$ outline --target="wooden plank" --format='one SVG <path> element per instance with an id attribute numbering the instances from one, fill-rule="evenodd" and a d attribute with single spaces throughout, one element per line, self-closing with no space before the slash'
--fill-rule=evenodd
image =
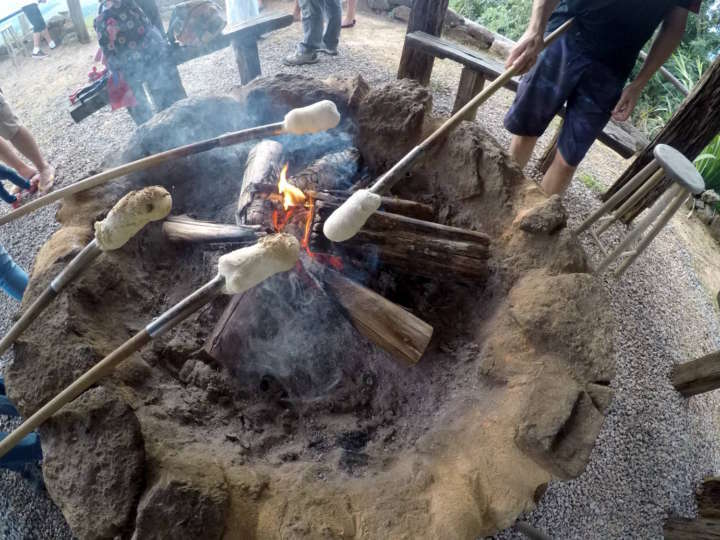
<path id="1" fill-rule="evenodd" d="M 417 31 L 421 31 L 436 36 L 441 36 L 442 29 L 449 0 L 414 0 L 407 28 L 407 34 Z M 423 86 L 429 84 L 434 62 L 434 57 L 409 46 L 406 39 L 403 50 L 398 72 L 398 79 L 409 78 L 419 81 Z"/>
<path id="2" fill-rule="evenodd" d="M 715 518 L 699 518 L 696 520 L 671 519 L 666 522 L 664 528 L 664 536 L 665 540 L 720 540 L 720 520 Z"/>
<path id="3" fill-rule="evenodd" d="M 671 376 L 671 380 L 676 389 L 684 396 L 687 397 L 711 391 L 720 388 L 720 351 L 707 355 L 692 361 L 675 366 Z"/>
<path id="4" fill-rule="evenodd" d="M 463 67 L 456 97 L 453 109 L 453 115 L 461 109 L 474 97 L 483 90 L 485 79 L 483 75 L 467 67 Z M 477 113 L 478 107 L 474 107 L 467 114 L 464 119 L 467 121 L 474 121 Z"/>
<path id="5" fill-rule="evenodd" d="M 71 19 L 79 42 L 85 44 L 90 42 L 90 38 L 80 4 L 79 0 L 67 0 L 67 4 Z"/>
<path id="6" fill-rule="evenodd" d="M 240 76 L 241 84 L 245 85 L 261 75 L 261 64 L 256 40 L 244 40 L 241 38 L 233 38 L 232 45 L 236 62 Z"/>
<path id="7" fill-rule="evenodd" d="M 720 518 L 720 477 L 710 477 L 705 479 L 702 485 L 696 495 L 696 499 L 698 507 L 698 511 L 701 516 L 707 518 Z"/>

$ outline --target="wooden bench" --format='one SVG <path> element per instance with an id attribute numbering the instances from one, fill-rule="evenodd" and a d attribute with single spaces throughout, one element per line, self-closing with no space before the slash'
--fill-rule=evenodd
<path id="1" fill-rule="evenodd" d="M 212 53 L 232 45 L 240 76 L 241 84 L 246 84 L 261 75 L 261 65 L 257 43 L 263 34 L 289 26 L 293 23 L 293 15 L 275 12 L 262 15 L 238 25 L 226 27 L 222 34 L 211 42 L 201 47 L 174 47 L 171 51 L 172 59 L 176 66 L 189 61 Z M 108 93 L 103 91 L 84 101 L 74 104 L 70 110 L 70 115 L 76 123 L 81 121 L 109 104 Z"/>
<path id="2" fill-rule="evenodd" d="M 452 60 L 463 66 L 461 77 L 456 98 L 453 109 L 453 113 L 460 109 L 482 90 L 486 80 L 492 81 L 500 75 L 505 69 L 501 63 L 483 57 L 476 51 L 417 30 L 406 35 L 406 46 L 427 54 L 435 58 Z M 646 137 L 636 128 L 627 122 L 622 124 L 610 121 L 597 139 L 626 159 L 634 155 L 649 143 Z M 520 79 L 516 77 L 510 80 L 505 87 L 513 92 L 517 91 Z M 471 111 L 467 119 L 474 119 L 476 111 Z M 566 110 L 563 108 L 559 114 L 563 118 Z"/>

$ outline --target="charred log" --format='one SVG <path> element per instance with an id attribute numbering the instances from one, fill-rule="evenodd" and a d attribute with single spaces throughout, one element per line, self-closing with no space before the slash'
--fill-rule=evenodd
<path id="1" fill-rule="evenodd" d="M 270 140 L 264 140 L 259 143 L 250 151 L 246 164 L 236 215 L 236 225 L 266 225 L 271 222 L 273 207 L 272 203 L 264 196 L 258 196 L 258 193 L 271 193 L 277 191 L 278 179 L 282 165 L 283 149 L 280 143 Z"/>
<path id="2" fill-rule="evenodd" d="M 451 279 L 468 282 L 485 282 L 489 273 L 488 265 L 490 238 L 482 233 L 448 226 L 386 212 L 376 212 L 357 236 L 339 245 L 326 239 L 322 233 L 323 223 L 338 205 L 327 201 L 316 201 L 309 247 L 314 252 L 322 252 L 352 259 L 356 263 L 366 266 L 385 265 L 403 273 L 437 279 Z"/>
<path id="3" fill-rule="evenodd" d="M 287 180 L 293 185 L 304 191 L 321 191 L 345 190 L 351 187 L 353 179 L 357 176 L 360 168 L 361 156 L 359 150 L 353 147 L 342 151 L 326 155 L 314 162 L 297 174 L 293 175 Z"/>

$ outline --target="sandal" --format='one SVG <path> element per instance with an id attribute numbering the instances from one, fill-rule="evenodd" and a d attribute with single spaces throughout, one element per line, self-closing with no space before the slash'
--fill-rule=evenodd
<path id="1" fill-rule="evenodd" d="M 11 205 L 14 210 L 19 209 L 22 204 L 23 193 L 21 192 L 20 192 L 15 195 L 16 200 L 11 204 Z"/>
<path id="2" fill-rule="evenodd" d="M 353 19 L 352 22 L 343 24 L 341 24 L 341 28 L 351 28 L 355 26 L 356 24 L 356 19 Z"/>

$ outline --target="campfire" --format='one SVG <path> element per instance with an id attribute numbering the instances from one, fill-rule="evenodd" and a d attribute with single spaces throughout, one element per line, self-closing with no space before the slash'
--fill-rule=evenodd
<path id="1" fill-rule="evenodd" d="M 330 133 L 276 137 L 237 147 L 218 149 L 128 177 L 123 184 L 109 184 L 68 201 L 57 215 L 62 227 L 41 251 L 27 294 L 31 301 L 92 236 L 89 224 L 101 217 L 129 190 L 158 184 L 172 194 L 173 212 L 162 224 L 149 224 L 122 248 L 101 254 L 17 341 L 15 362 L 7 369 L 8 386 L 25 417 L 124 341 L 214 277 L 220 257 L 283 232 L 301 246 L 296 266 L 232 297 L 223 295 L 119 366 L 112 375 L 54 416 L 42 429 L 46 486 L 78 537 L 174 536 L 179 522 L 185 534 L 200 538 L 354 537 L 361 538 L 476 538 L 507 526 L 534 504 L 551 478 L 573 478 L 584 470 L 612 395 L 611 328 L 600 287 L 588 273 L 582 249 L 566 228 L 563 208 L 545 196 L 513 166 L 494 140 L 475 124 L 463 124 L 420 163 L 354 237 L 339 244 L 326 239 L 322 229 L 333 212 L 411 149 L 434 125 L 428 91 L 407 80 L 372 90 L 361 80 L 325 82 L 285 75 L 253 82 L 236 98 L 187 99 L 141 128 L 121 158 L 126 162 L 155 151 L 278 120 L 289 110 L 325 98 L 335 102 L 344 122 Z"/>

